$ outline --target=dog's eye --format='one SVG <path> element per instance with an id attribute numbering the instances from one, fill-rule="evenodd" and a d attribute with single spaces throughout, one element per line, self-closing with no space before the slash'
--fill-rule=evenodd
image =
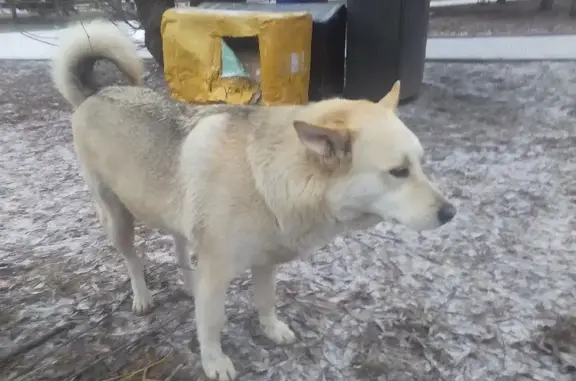
<path id="1" fill-rule="evenodd" d="M 404 167 L 402 168 L 396 168 L 389 171 L 390 175 L 391 175 L 397 178 L 404 178 L 408 177 L 410 173 L 408 168 Z"/>

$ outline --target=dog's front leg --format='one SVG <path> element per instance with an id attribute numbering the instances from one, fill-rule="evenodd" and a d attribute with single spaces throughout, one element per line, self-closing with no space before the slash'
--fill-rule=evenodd
<path id="1" fill-rule="evenodd" d="M 251 268 L 254 293 L 254 300 L 256 308 L 258 312 L 260 325 L 263 331 L 264 335 L 273 341 L 278 344 L 288 344 L 295 341 L 295 336 L 291 329 L 283 322 L 278 319 L 275 310 L 276 282 L 276 266 L 267 265 L 265 266 L 256 266 Z"/>
<path id="2" fill-rule="evenodd" d="M 199 257 L 197 269 L 197 280 L 195 292 L 195 314 L 197 326 L 197 332 L 200 349 L 202 367 L 208 378 L 220 381 L 226 381 L 233 380 L 236 376 L 236 372 L 230 358 L 223 353 L 221 346 L 221 331 L 225 322 L 225 302 L 227 287 L 234 274 L 226 270 L 226 266 L 222 267 L 210 261 L 210 258 Z"/>

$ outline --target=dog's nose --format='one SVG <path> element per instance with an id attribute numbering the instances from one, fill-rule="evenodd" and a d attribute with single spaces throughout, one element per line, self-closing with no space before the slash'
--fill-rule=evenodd
<path id="1" fill-rule="evenodd" d="M 451 221 L 454 217 L 456 214 L 456 209 L 454 205 L 448 202 L 444 202 L 439 209 L 437 215 L 437 217 L 439 221 L 442 225 L 447 223 Z"/>

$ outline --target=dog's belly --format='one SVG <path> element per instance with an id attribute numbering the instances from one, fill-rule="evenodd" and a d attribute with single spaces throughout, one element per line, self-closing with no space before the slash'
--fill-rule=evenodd
<path id="1" fill-rule="evenodd" d="M 299 252 L 288 248 L 283 247 L 279 247 L 274 249 L 264 251 L 256 260 L 257 264 L 261 265 L 268 264 L 272 264 L 277 265 L 289 262 L 300 258 Z"/>

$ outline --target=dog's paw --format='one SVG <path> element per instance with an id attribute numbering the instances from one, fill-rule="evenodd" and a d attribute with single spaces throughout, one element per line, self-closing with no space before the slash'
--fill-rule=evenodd
<path id="1" fill-rule="evenodd" d="M 134 294 L 132 306 L 132 311 L 137 315 L 144 315 L 149 313 L 153 309 L 154 305 L 153 299 L 152 295 L 148 289 L 144 292 L 138 293 L 139 294 Z"/>
<path id="2" fill-rule="evenodd" d="M 229 357 L 222 353 L 218 356 L 203 356 L 202 362 L 202 366 L 205 373 L 208 378 L 212 380 L 223 381 L 230 381 L 236 379 L 236 372 L 233 364 Z"/>
<path id="3" fill-rule="evenodd" d="M 274 319 L 273 321 L 261 325 L 262 330 L 265 336 L 277 344 L 289 344 L 293 343 L 296 339 L 295 335 L 288 325 L 278 319 Z"/>

